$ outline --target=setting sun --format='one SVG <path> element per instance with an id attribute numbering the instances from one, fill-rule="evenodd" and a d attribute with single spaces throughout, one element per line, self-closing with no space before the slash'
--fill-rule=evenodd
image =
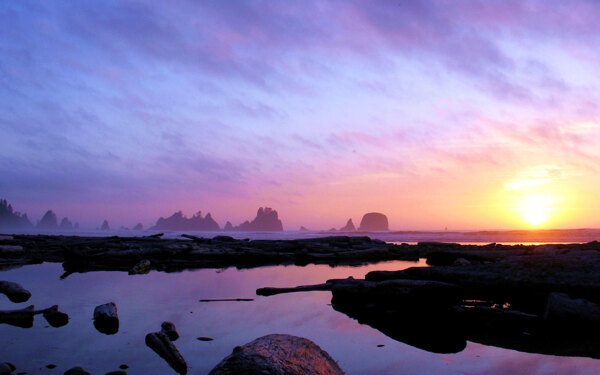
<path id="1" fill-rule="evenodd" d="M 552 212 L 554 201 L 553 197 L 542 195 L 531 194 L 523 197 L 520 203 L 519 209 L 524 221 L 533 226 L 539 226 L 545 223 L 550 219 Z"/>

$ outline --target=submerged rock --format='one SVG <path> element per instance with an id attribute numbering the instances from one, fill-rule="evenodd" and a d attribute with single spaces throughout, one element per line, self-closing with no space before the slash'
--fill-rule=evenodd
<path id="1" fill-rule="evenodd" d="M 109 335 L 117 333 L 119 328 L 119 319 L 117 313 L 117 308 L 115 302 L 110 302 L 105 304 L 97 306 L 94 311 L 94 325 L 99 332 Z"/>
<path id="2" fill-rule="evenodd" d="M 293 375 L 340 375 L 344 373 L 332 358 L 316 344 L 307 339 L 289 335 L 273 334 L 262 337 L 242 346 L 235 347 L 231 355 L 227 357 L 211 370 L 210 375 L 241 374 Z"/>
<path id="3" fill-rule="evenodd" d="M 360 225 L 358 229 L 360 231 L 389 231 L 389 226 L 387 216 L 381 213 L 373 212 L 372 213 L 368 213 L 364 215 L 361 221 Z"/>
<path id="4" fill-rule="evenodd" d="M 0 375 L 12 375 L 14 370 L 17 368 L 13 365 L 14 364 L 7 362 L 3 362 L 5 363 L 0 363 Z"/>
<path id="5" fill-rule="evenodd" d="M 52 327 L 56 328 L 64 326 L 68 324 L 69 317 L 68 314 L 58 311 L 58 305 L 55 305 L 43 311 L 43 315 L 46 320 Z"/>

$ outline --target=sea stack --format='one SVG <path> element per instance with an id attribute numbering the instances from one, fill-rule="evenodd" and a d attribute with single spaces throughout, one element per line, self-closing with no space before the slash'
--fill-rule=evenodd
<path id="1" fill-rule="evenodd" d="M 360 231 L 389 231 L 389 226 L 387 216 L 381 213 L 373 212 L 372 213 L 368 213 L 364 215 L 361 221 L 360 225 L 358 229 Z"/>
<path id="2" fill-rule="evenodd" d="M 282 221 L 278 217 L 277 211 L 271 208 L 267 207 L 260 207 L 257 212 L 255 219 L 251 222 L 247 221 L 241 224 L 234 229 L 241 231 L 283 231 Z"/>
<path id="3" fill-rule="evenodd" d="M 349 218 L 345 226 L 339 229 L 341 231 L 349 232 L 353 232 L 357 230 L 356 229 L 351 218 Z"/>

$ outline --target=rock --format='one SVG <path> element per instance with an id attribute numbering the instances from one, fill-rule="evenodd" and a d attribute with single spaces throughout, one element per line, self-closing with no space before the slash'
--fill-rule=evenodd
<path id="1" fill-rule="evenodd" d="M 116 371 L 112 371 L 105 374 L 106 375 L 127 375 L 127 372 L 122 370 L 118 370 Z"/>
<path id="2" fill-rule="evenodd" d="M 90 373 L 86 371 L 82 368 L 77 366 L 70 369 L 65 372 L 64 371 L 64 375 L 91 375 Z"/>
<path id="3" fill-rule="evenodd" d="M 340 375 L 344 373 L 332 358 L 316 344 L 307 339 L 290 335 L 272 334 L 257 339 L 240 347 L 234 348 L 232 354 L 221 361 L 216 367 L 211 370 L 210 375 L 239 374 L 299 375 L 309 374 L 322 375 Z"/>
<path id="4" fill-rule="evenodd" d="M 200 341 L 212 341 L 215 339 L 208 337 L 197 337 L 197 340 Z"/>
<path id="5" fill-rule="evenodd" d="M 145 340 L 146 345 L 149 347 L 168 363 L 178 374 L 187 374 L 187 365 L 184 359 L 167 335 L 167 334 L 161 331 L 161 332 L 150 333 L 146 335 Z"/>
<path id="6" fill-rule="evenodd" d="M 58 305 L 55 305 L 43 311 L 43 315 L 46 320 L 52 327 L 56 328 L 64 326 L 68 324 L 69 318 L 67 314 L 58 311 Z"/>
<path id="7" fill-rule="evenodd" d="M 31 293 L 20 285 L 20 284 L 8 281 L 0 281 L 0 293 L 5 294 L 9 299 L 11 301 L 15 303 L 19 303 L 27 301 L 31 297 Z"/>
<path id="8" fill-rule="evenodd" d="M 100 230 L 105 231 L 109 231 L 110 229 L 110 227 L 108 221 L 105 219 L 102 224 L 100 228 Z"/>
<path id="9" fill-rule="evenodd" d="M 388 231 L 389 229 L 388 219 L 385 215 L 380 213 L 372 212 L 373 213 L 368 213 L 364 215 L 361 221 L 360 225 L 358 229 L 360 231 Z"/>
<path id="10" fill-rule="evenodd" d="M 257 212 L 255 219 L 251 222 L 246 221 L 235 228 L 235 230 L 244 231 L 283 231 L 283 228 L 281 220 L 278 217 L 277 211 L 267 207 L 266 208 L 260 207 Z"/>
<path id="11" fill-rule="evenodd" d="M 302 226 L 301 226 L 299 230 L 300 231 L 308 231 L 308 229 L 306 227 Z"/>
<path id="12" fill-rule="evenodd" d="M 130 367 L 126 364 L 121 364 L 119 367 L 120 369 L 125 370 L 129 368 Z"/>
<path id="13" fill-rule="evenodd" d="M 37 224 L 36 228 L 43 230 L 56 230 L 58 227 L 56 214 L 51 210 L 48 210 Z"/>
<path id="14" fill-rule="evenodd" d="M 166 321 L 161 324 L 161 332 L 166 334 L 168 337 L 170 341 L 176 341 L 179 337 L 179 335 L 174 324 L 174 323 Z"/>
<path id="15" fill-rule="evenodd" d="M 51 369 L 57 368 L 56 367 L 56 365 L 54 364 L 50 364 L 46 365 L 46 368 Z"/>
<path id="16" fill-rule="evenodd" d="M 70 220 L 66 217 L 64 218 L 63 218 L 59 226 L 59 229 L 62 230 L 72 230 L 73 228 L 73 223 L 69 221 Z"/>
<path id="17" fill-rule="evenodd" d="M 143 230 L 143 226 L 142 223 L 140 223 L 136 224 L 133 228 L 133 230 L 137 231 L 141 231 Z"/>
<path id="18" fill-rule="evenodd" d="M 150 272 L 151 268 L 151 263 L 148 259 L 144 259 L 132 267 L 128 272 L 129 275 L 131 275 L 146 274 Z"/>
<path id="19" fill-rule="evenodd" d="M 3 362 L 5 363 L 0 363 L 0 375 L 12 375 L 13 372 L 16 368 L 13 364 L 8 362 Z"/>
<path id="20" fill-rule="evenodd" d="M 225 231 L 233 231 L 234 229 L 234 228 L 231 222 L 229 221 L 227 221 L 224 228 Z"/>
<path id="21" fill-rule="evenodd" d="M 24 252 L 22 246 L 14 245 L 0 245 L 0 254 L 5 255 L 14 255 L 21 254 Z"/>
<path id="22" fill-rule="evenodd" d="M 351 218 L 349 218 L 345 226 L 339 229 L 341 231 L 349 232 L 353 232 L 357 230 L 356 229 Z"/>
<path id="23" fill-rule="evenodd" d="M 94 325 L 99 332 L 109 335 L 117 333 L 119 328 L 119 319 L 117 313 L 117 308 L 115 302 L 110 302 L 105 304 L 97 306 L 94 311 L 93 318 L 94 316 Z"/>
<path id="24" fill-rule="evenodd" d="M 464 258 L 457 258 L 453 263 L 454 266 L 459 266 L 470 265 L 471 263 L 470 261 Z"/>
<path id="25" fill-rule="evenodd" d="M 204 218 L 200 211 L 188 219 L 180 210 L 167 218 L 160 217 L 151 229 L 154 230 L 177 230 L 181 231 L 188 230 L 217 231 L 221 229 L 218 224 L 213 218 L 209 212 Z"/>
<path id="26" fill-rule="evenodd" d="M 600 305 L 584 299 L 578 299 L 570 298 L 567 294 L 561 293 L 550 293 L 543 316 L 543 319 L 547 321 L 559 322 L 562 324 L 585 324 L 586 326 L 592 323 L 596 324 L 600 323 Z"/>
<path id="27" fill-rule="evenodd" d="M 32 228 L 32 225 L 28 218 L 26 214 L 21 215 L 19 212 L 14 212 L 12 206 L 5 200 L 0 200 L 0 228 L 5 229 L 28 229 Z"/>

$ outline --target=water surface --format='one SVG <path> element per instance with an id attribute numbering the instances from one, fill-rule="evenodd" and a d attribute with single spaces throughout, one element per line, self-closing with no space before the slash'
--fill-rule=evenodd
<path id="1" fill-rule="evenodd" d="M 189 366 L 189 374 L 205 374 L 235 347 L 267 334 L 282 333 L 297 335 L 311 339 L 329 353 L 348 374 L 548 374 L 552 373 L 575 374 L 595 374 L 600 362 L 585 358 L 569 358 L 530 354 L 469 343 L 463 352 L 447 355 L 430 353 L 390 339 L 375 329 L 361 324 L 330 307 L 331 292 L 316 292 L 289 294 L 267 297 L 254 296 L 256 288 L 267 286 L 285 287 L 322 282 L 330 278 L 362 277 L 371 270 L 396 270 L 425 263 L 394 261 L 359 267 L 330 267 L 326 265 L 280 266 L 242 270 L 230 269 L 222 270 L 210 269 L 172 273 L 153 272 L 147 275 L 130 276 L 123 272 L 97 272 L 70 275 L 66 280 L 58 280 L 63 271 L 60 264 L 45 264 L 22 267 L 0 273 L 0 279 L 19 282 L 32 292 L 32 298 L 27 303 L 15 304 L 0 295 L 0 310 L 14 309 L 33 304 L 40 309 L 56 304 L 71 317 L 69 325 L 59 328 L 51 328 L 41 316 L 36 316 L 33 328 L 26 329 L 0 324 L 2 342 L 1 361 L 10 361 L 29 374 L 60 373 L 73 366 L 81 366 L 96 375 L 116 370 L 120 364 L 130 365 L 129 374 L 174 373 L 167 364 L 144 344 L 145 333 L 159 330 L 161 321 L 174 321 L 181 336 L 176 344 Z M 120 320 L 120 332 L 110 336 L 99 333 L 92 324 L 93 307 L 110 301 L 117 303 Z M 219 298 L 254 298 L 253 302 L 223 302 L 199 303 L 199 299 L 214 299 Z M 215 341 L 205 342 L 196 340 L 201 336 L 212 337 Z M 54 370 L 45 369 L 46 364 L 57 364 Z"/>

